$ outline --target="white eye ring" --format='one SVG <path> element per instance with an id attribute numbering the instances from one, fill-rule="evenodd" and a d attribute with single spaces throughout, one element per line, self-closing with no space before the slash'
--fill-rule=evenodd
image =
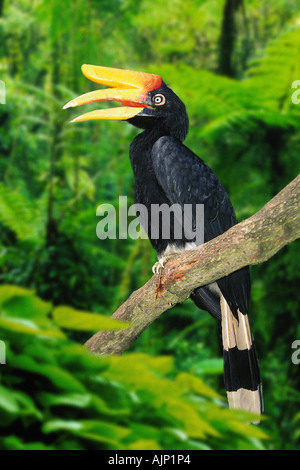
<path id="1" fill-rule="evenodd" d="M 166 99 L 164 95 L 160 94 L 156 94 L 158 95 L 154 95 L 152 99 L 152 102 L 156 105 L 161 106 L 159 105 L 164 105 L 166 103 Z"/>

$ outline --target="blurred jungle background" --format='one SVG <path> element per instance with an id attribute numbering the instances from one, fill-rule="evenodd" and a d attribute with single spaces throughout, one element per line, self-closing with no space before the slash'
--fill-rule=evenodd
<path id="1" fill-rule="evenodd" d="M 81 110 L 62 110 L 62 106 L 73 97 L 98 88 L 81 74 L 81 64 L 86 63 L 151 72 L 160 75 L 185 102 L 190 120 L 190 130 L 185 143 L 212 168 L 228 191 L 240 221 L 255 213 L 300 172 L 300 106 L 292 103 L 293 82 L 300 79 L 300 6 L 298 0 L 174 0 L 170 3 L 148 0 L 0 0 L 0 78 L 6 86 L 6 103 L 0 105 L 0 335 L 4 365 L 0 365 L 0 449 L 299 449 L 300 389 L 300 367 L 291 361 L 293 341 L 300 339 L 299 314 L 299 244 L 293 243 L 264 264 L 251 268 L 252 292 L 250 313 L 261 367 L 265 402 L 265 418 L 259 426 L 249 426 L 244 413 L 228 411 L 223 387 L 220 330 L 214 318 L 196 308 L 190 300 L 166 313 L 142 335 L 123 357 L 91 357 L 82 344 L 98 329 L 122 327 L 109 318 L 119 305 L 152 275 L 151 268 L 156 259 L 148 240 L 137 239 L 99 240 L 96 235 L 96 207 L 103 203 L 113 204 L 118 213 L 119 195 L 128 196 L 128 205 L 133 203 L 133 176 L 128 156 L 129 145 L 139 131 L 126 123 L 102 122 L 69 123 Z"/>

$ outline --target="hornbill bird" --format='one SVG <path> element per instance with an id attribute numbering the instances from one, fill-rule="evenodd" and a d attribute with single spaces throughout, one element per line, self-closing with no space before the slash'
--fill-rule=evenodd
<path id="1" fill-rule="evenodd" d="M 194 230 L 196 222 L 195 209 L 197 205 L 204 205 L 204 243 L 220 235 L 237 223 L 235 213 L 229 197 L 216 175 L 201 159 L 182 143 L 187 135 L 189 123 L 185 105 L 163 80 L 160 76 L 147 73 L 89 65 L 82 65 L 82 73 L 91 81 L 110 87 L 87 93 L 67 103 L 64 109 L 98 101 L 118 101 L 124 106 L 92 111 L 75 118 L 72 122 L 98 119 L 125 120 L 144 131 L 136 136 L 130 146 L 130 158 L 135 180 L 135 204 L 144 204 L 150 213 L 152 206 L 166 204 L 170 207 L 177 203 L 182 209 L 183 216 L 187 206 L 192 207 L 192 224 Z M 249 267 L 245 267 L 211 284 L 197 288 L 190 297 L 199 308 L 208 312 L 221 322 L 224 365 L 224 382 L 230 407 L 242 409 L 259 414 L 263 411 L 262 390 L 258 362 L 248 317 L 248 306 L 250 294 Z M 169 238 L 161 236 L 161 230 L 158 237 L 151 237 L 151 217 L 149 217 L 145 229 L 158 256 L 160 267 L 163 268 L 164 257 L 172 253 L 195 248 L 197 242 L 184 235 L 175 237 L 174 231 L 170 230 Z M 146 222 L 141 219 L 141 225 Z"/>

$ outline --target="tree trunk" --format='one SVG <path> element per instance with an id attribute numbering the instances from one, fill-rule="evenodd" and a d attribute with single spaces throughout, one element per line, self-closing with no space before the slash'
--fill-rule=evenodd
<path id="1" fill-rule="evenodd" d="M 4 3 L 4 0 L 0 0 L 0 19 L 3 15 Z"/>
<path id="2" fill-rule="evenodd" d="M 235 73 L 234 67 L 232 62 L 232 58 L 234 50 L 234 46 L 236 35 L 235 15 L 238 8 L 242 5 L 243 1 L 241 0 L 226 0 L 224 8 L 220 40 L 219 62 L 218 66 L 218 70 L 220 74 L 225 75 L 230 77 L 234 77 Z"/>
<path id="3" fill-rule="evenodd" d="M 55 187 L 56 165 L 58 159 L 61 151 L 58 144 L 60 131 L 62 125 L 58 111 L 54 108 L 51 113 L 51 136 L 49 169 L 48 194 L 47 220 L 46 223 L 46 242 L 48 247 L 54 244 L 55 246 L 58 230 L 58 223 L 54 216 L 55 196 Z M 59 59 L 60 43 L 59 39 L 56 35 L 51 42 L 51 88 L 53 96 L 58 96 L 55 88 L 60 81 L 60 64 Z M 54 2 L 52 10 L 51 25 L 53 30 L 55 30 L 56 11 Z"/>

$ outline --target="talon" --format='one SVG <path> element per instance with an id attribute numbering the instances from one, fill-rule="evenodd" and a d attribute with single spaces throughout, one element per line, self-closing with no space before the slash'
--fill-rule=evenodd
<path id="1" fill-rule="evenodd" d="M 158 262 L 157 262 L 152 266 L 152 270 L 153 274 L 158 274 L 157 270 L 157 266 Z"/>
<path id="2" fill-rule="evenodd" d="M 160 266 L 163 268 L 164 268 L 164 260 L 162 257 L 159 261 Z"/>
<path id="3" fill-rule="evenodd" d="M 167 258 L 162 258 L 154 264 L 152 268 L 152 272 L 155 274 L 159 275 L 160 274 L 160 270 L 163 270 L 164 268 L 164 263 L 166 259 Z"/>

